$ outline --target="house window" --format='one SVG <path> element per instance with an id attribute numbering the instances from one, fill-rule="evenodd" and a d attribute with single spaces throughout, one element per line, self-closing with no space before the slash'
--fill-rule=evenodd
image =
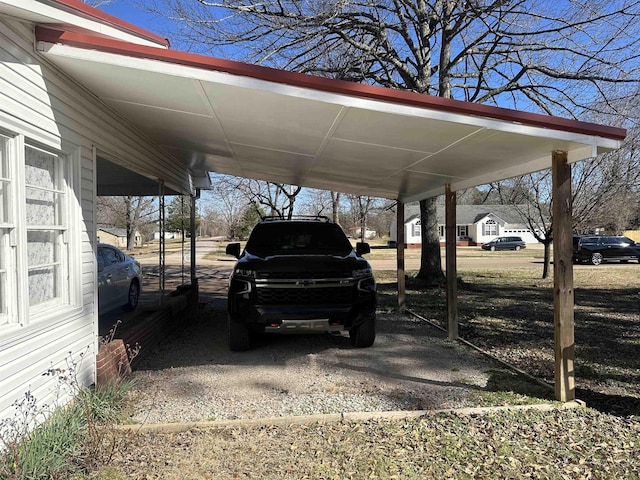
<path id="1" fill-rule="evenodd" d="M 421 236 L 421 224 L 420 220 L 417 220 L 415 224 L 412 225 L 412 237 Z"/>
<path id="2" fill-rule="evenodd" d="M 446 237 L 445 236 L 445 226 L 443 225 L 439 225 L 439 236 L 442 238 Z"/>
<path id="3" fill-rule="evenodd" d="M 67 231 L 65 182 L 66 162 L 64 157 L 29 146 L 25 146 L 25 167 L 26 227 L 28 270 L 28 298 L 30 307 L 55 300 L 64 302 L 66 289 L 64 285 L 66 258 L 65 232 Z"/>
<path id="4" fill-rule="evenodd" d="M 468 237 L 468 226 L 466 225 L 461 225 L 457 226 L 457 236 L 461 238 L 464 237 Z"/>
<path id="5" fill-rule="evenodd" d="M 73 186 L 70 157 L 55 151 L 41 148 L 26 142 L 23 136 L 8 137 L 0 135 L 0 324 L 19 324 L 23 326 L 43 316 L 60 313 L 59 306 L 79 303 L 78 282 L 78 270 L 70 267 L 70 225 L 71 206 L 68 193 Z M 76 259 L 74 265 L 80 263 Z"/>
<path id="6" fill-rule="evenodd" d="M 8 299 L 10 295 L 9 289 L 10 279 L 9 281 L 10 261 L 10 236 L 11 232 L 14 227 L 13 219 L 10 208 L 11 190 L 12 186 L 11 175 L 9 168 L 9 138 L 0 135 L 0 324 L 10 322 L 8 306 Z"/>
<path id="7" fill-rule="evenodd" d="M 484 223 L 483 228 L 483 235 L 486 236 L 497 236 L 498 234 L 498 227 L 497 223 L 493 220 L 489 219 Z"/>

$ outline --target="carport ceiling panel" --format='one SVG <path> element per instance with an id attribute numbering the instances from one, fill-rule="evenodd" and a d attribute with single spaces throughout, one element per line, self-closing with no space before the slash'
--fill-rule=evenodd
<path id="1" fill-rule="evenodd" d="M 206 95 L 230 142 L 239 145 L 248 145 L 309 155 L 314 155 L 320 147 L 342 109 L 340 106 L 276 93 L 220 84 L 203 83 Z"/>
<path id="2" fill-rule="evenodd" d="M 358 142 L 432 153 L 437 152 L 460 140 L 482 129 L 481 127 L 434 119 L 405 115 L 385 113 L 355 108 L 350 108 L 338 126 L 333 137 Z"/>
<path id="3" fill-rule="evenodd" d="M 397 174 L 385 181 L 384 188 L 394 188 L 399 193 L 398 197 L 401 199 L 421 194 L 419 193 L 430 191 L 443 190 L 442 185 L 447 182 L 452 181 L 452 179 L 437 175 L 405 171 Z"/>
<path id="4" fill-rule="evenodd" d="M 372 179 L 382 180 L 388 176 L 400 170 L 407 168 L 430 154 L 424 152 L 349 141 L 333 139 L 328 142 L 314 167 L 313 172 L 325 170 L 329 171 L 339 170 Z"/>
<path id="5" fill-rule="evenodd" d="M 548 168 L 551 156 L 553 150 L 567 148 L 567 143 L 559 140 L 545 139 L 527 135 L 487 130 L 469 137 L 464 140 L 414 165 L 409 169 L 413 172 L 432 173 L 454 177 L 465 178 L 473 178 L 487 172 L 504 170 L 521 165 L 529 164 L 529 171 L 523 170 L 520 174 L 531 173 L 533 168 L 541 169 Z"/>
<path id="6" fill-rule="evenodd" d="M 197 81 L 187 78 L 159 73 L 137 68 L 121 67 L 116 64 L 103 65 L 90 61 L 59 56 L 55 61 L 82 83 L 89 86 L 93 92 L 104 100 L 115 100 L 121 103 L 127 102 L 136 105 L 145 105 L 160 109 L 188 112 L 207 116 L 211 111 L 202 99 Z"/>
<path id="7" fill-rule="evenodd" d="M 353 192 L 363 192 L 378 184 L 378 182 L 362 175 L 355 174 L 344 169 L 334 170 L 329 171 L 314 172 L 312 179 L 325 183 L 327 182 L 338 185 L 343 185 L 343 189 L 335 189 L 336 191 L 340 191 L 348 193 Z"/>
<path id="8" fill-rule="evenodd" d="M 157 140 L 163 147 L 184 149 L 196 152 L 206 152 L 226 156 L 231 156 L 231 152 L 225 139 L 224 134 L 216 119 L 209 116 L 193 114 L 119 102 L 111 100 L 106 102 L 116 109 L 125 117 L 137 125 L 146 133 Z"/>
<path id="9" fill-rule="evenodd" d="M 242 171 L 237 174 L 241 176 L 252 177 L 255 172 L 260 172 L 267 173 L 271 171 L 275 174 L 282 175 L 286 175 L 288 179 L 286 183 L 298 184 L 302 185 L 305 172 L 309 169 L 313 161 L 313 157 L 296 153 L 264 149 L 242 145 L 233 145 L 233 152 L 238 164 Z"/>

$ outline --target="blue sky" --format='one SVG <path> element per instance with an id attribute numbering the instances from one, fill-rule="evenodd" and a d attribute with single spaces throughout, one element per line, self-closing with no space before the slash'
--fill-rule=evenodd
<path id="1" fill-rule="evenodd" d="M 127 21 L 133 24 L 156 34 L 161 35 L 161 33 L 157 27 L 159 20 L 157 16 L 145 12 L 137 8 L 128 0 L 117 0 L 112 3 L 100 7 L 99 9 L 114 16 Z"/>

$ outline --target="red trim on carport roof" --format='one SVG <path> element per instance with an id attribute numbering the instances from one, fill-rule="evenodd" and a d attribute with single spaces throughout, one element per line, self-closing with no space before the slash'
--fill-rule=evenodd
<path id="1" fill-rule="evenodd" d="M 127 30 L 141 36 L 164 45 L 165 47 L 169 48 L 170 46 L 169 40 L 121 19 L 86 4 L 79 0 L 54 0 L 55 3 L 62 5 L 94 18 L 102 22 L 111 24 L 121 29 Z"/>
<path id="2" fill-rule="evenodd" d="M 455 100 L 412 92 L 392 89 L 280 70 L 196 54 L 171 50 L 164 50 L 96 36 L 41 27 L 36 27 L 36 41 L 62 44 L 79 48 L 90 49 L 137 58 L 150 59 L 207 70 L 221 72 L 326 92 L 354 96 L 393 103 L 466 115 L 485 117 L 532 126 L 601 137 L 616 140 L 624 140 L 626 133 L 625 129 L 556 117 Z"/>

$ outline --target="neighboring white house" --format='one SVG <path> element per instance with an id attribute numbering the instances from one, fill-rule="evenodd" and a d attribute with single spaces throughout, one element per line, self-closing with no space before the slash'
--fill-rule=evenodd
<path id="1" fill-rule="evenodd" d="M 520 236 L 527 243 L 538 243 L 535 237 L 519 214 L 517 208 L 503 205 L 456 205 L 456 233 L 458 243 L 474 245 L 485 243 L 498 236 L 509 235 Z M 410 246 L 421 245 L 419 205 L 415 204 L 405 205 L 405 243 Z M 445 242 L 445 224 L 444 207 L 438 206 L 438 221 L 441 244 Z M 397 236 L 395 218 L 390 225 L 390 241 L 395 243 Z"/>
<path id="2" fill-rule="evenodd" d="M 97 179 L 102 177 L 109 191 L 116 191 L 122 184 L 108 172 L 127 171 L 128 178 L 140 175 L 139 189 L 147 182 L 154 184 L 153 190 L 142 194 L 157 194 L 159 185 L 174 192 L 194 195 L 192 175 L 138 129 L 40 54 L 48 48 L 46 42 L 36 42 L 37 25 L 60 25 L 73 30 L 93 31 L 116 39 L 166 49 L 166 43 L 87 13 L 87 7 L 79 3 L 23 0 L 17 3 L 0 1 L 0 419 L 13 415 L 13 404 L 30 392 L 41 405 L 67 400 L 56 396 L 56 375 L 42 375 L 52 368 L 68 369 L 70 364 L 77 364 L 77 380 L 84 385 L 94 383 L 96 374 L 95 359 L 98 345 L 96 247 L 96 197 L 102 187 Z"/>

